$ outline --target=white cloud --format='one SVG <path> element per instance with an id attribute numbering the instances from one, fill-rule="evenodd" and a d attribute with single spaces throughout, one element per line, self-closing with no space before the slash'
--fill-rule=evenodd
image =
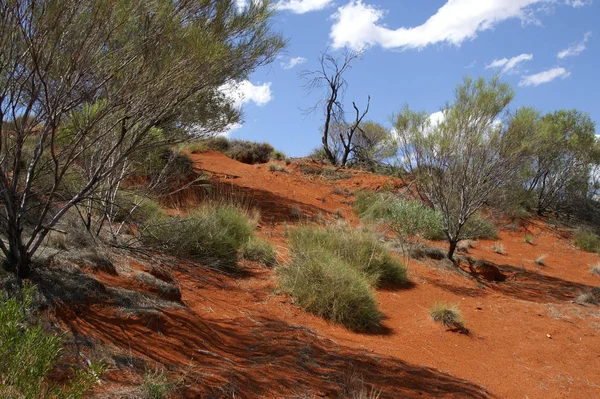
<path id="1" fill-rule="evenodd" d="M 235 107 L 239 108 L 248 103 L 252 102 L 259 106 L 263 106 L 272 100 L 271 86 L 271 82 L 255 85 L 248 80 L 243 80 L 245 81 L 234 83 L 228 83 L 220 87 L 220 89 L 226 96 L 230 98 Z"/>
<path id="2" fill-rule="evenodd" d="M 579 8 L 590 4 L 593 2 L 590 0 L 566 0 L 565 3 L 566 4 L 571 6 L 575 8 Z"/>
<path id="3" fill-rule="evenodd" d="M 529 61 L 533 59 L 533 54 L 521 54 L 511 58 L 505 58 L 493 60 L 490 64 L 486 65 L 485 69 L 496 68 L 501 69 L 501 73 L 507 73 L 513 71 L 521 62 Z"/>
<path id="4" fill-rule="evenodd" d="M 287 10 L 297 14 L 302 14 L 313 11 L 317 11 L 325 8 L 328 6 L 333 4 L 333 0 L 280 0 L 276 5 L 277 8 L 281 10 Z"/>
<path id="5" fill-rule="evenodd" d="M 591 36 L 591 32 L 587 32 L 584 36 L 583 40 L 577 43 L 572 43 L 568 48 L 561 51 L 557 53 L 557 58 L 562 59 L 572 56 L 577 56 L 586 49 L 586 43 Z"/>
<path id="6" fill-rule="evenodd" d="M 292 69 L 297 66 L 306 62 L 307 60 L 306 58 L 302 57 L 292 57 L 294 58 L 290 58 L 287 62 L 283 62 L 283 61 L 280 63 L 283 69 L 287 70 Z"/>
<path id="7" fill-rule="evenodd" d="M 434 113 L 430 114 L 429 119 L 430 122 L 432 127 L 439 125 L 439 124 L 445 120 L 444 110 L 442 110 Z"/>
<path id="8" fill-rule="evenodd" d="M 356 50 L 372 45 L 379 45 L 385 48 L 422 48 L 432 44 L 444 42 L 458 46 L 465 40 L 474 39 L 478 33 L 492 28 L 497 24 L 505 20 L 515 18 L 525 22 L 532 22 L 532 11 L 529 6 L 539 3 L 544 3 L 550 0 L 449 0 L 433 15 L 423 24 L 415 27 L 392 29 L 377 23 L 383 18 L 385 12 L 360 0 L 353 0 L 339 8 L 333 16 L 334 22 L 330 34 L 334 48 L 340 48 L 346 46 Z"/>
<path id="9" fill-rule="evenodd" d="M 570 76 L 570 72 L 565 69 L 561 67 L 556 67 L 545 71 L 530 75 L 525 76 L 520 80 L 519 86 L 536 86 L 553 81 L 555 79 L 560 78 L 564 79 Z"/>

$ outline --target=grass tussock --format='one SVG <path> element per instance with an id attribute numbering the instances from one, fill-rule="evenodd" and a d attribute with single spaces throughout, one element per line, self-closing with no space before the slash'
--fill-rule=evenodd
<path id="1" fill-rule="evenodd" d="M 254 262 L 259 263 L 266 266 L 272 266 L 276 264 L 276 255 L 275 250 L 269 242 L 255 237 L 251 237 L 245 244 L 242 248 L 241 253 L 242 257 L 247 260 Z"/>
<path id="2" fill-rule="evenodd" d="M 268 169 L 269 171 L 274 172 L 281 172 L 286 173 L 287 171 L 288 170 L 284 167 L 280 165 L 272 163 L 273 164 L 269 164 Z"/>
<path id="3" fill-rule="evenodd" d="M 592 266 L 590 270 L 590 273 L 594 275 L 600 276 L 600 263 L 596 263 L 598 264 Z"/>
<path id="4" fill-rule="evenodd" d="M 163 216 L 149 221 L 141 231 L 142 241 L 148 246 L 178 256 L 190 258 L 204 263 L 208 266 L 228 271 L 237 271 L 237 262 L 239 251 L 250 239 L 257 223 L 257 216 L 235 206 L 223 204 L 206 204 L 187 215 L 174 217 Z"/>
<path id="5" fill-rule="evenodd" d="M 498 242 L 495 242 L 492 247 L 492 251 L 498 254 L 505 255 L 506 253 L 504 245 Z"/>
<path id="6" fill-rule="evenodd" d="M 545 260 L 547 256 L 548 255 L 543 254 L 541 255 L 535 259 L 534 263 L 538 265 L 539 266 L 546 266 L 546 264 Z"/>
<path id="7" fill-rule="evenodd" d="M 299 305 L 308 311 L 357 331 L 373 331 L 378 327 L 382 316 L 378 310 L 372 288 L 385 283 L 402 284 L 408 282 L 406 269 L 402 264 L 391 257 L 387 249 L 372 232 L 360 229 L 351 229 L 343 225 L 335 225 L 322 228 L 315 228 L 307 226 L 296 228 L 290 235 L 290 245 L 291 261 L 289 266 L 278 268 L 280 287 L 292 296 Z"/>
<path id="8" fill-rule="evenodd" d="M 574 242 L 575 246 L 587 252 L 596 252 L 600 251 L 600 237 L 592 232 L 587 231 L 583 230 L 580 230 L 575 233 Z"/>
<path id="9" fill-rule="evenodd" d="M 407 200 L 390 192 L 358 192 L 354 204 L 355 211 L 361 219 L 373 221 L 382 221 L 389 224 L 398 235 L 405 238 L 419 235 L 426 239 L 437 241 L 447 239 L 444 231 L 442 213 L 426 206 L 418 200 Z M 462 230 L 461 239 L 492 239 L 497 237 L 497 230 L 493 223 L 478 214 L 474 214 L 467 222 Z"/>
<path id="10" fill-rule="evenodd" d="M 141 394 L 143 399 L 167 399 L 169 396 L 176 387 L 174 383 L 169 381 L 166 373 L 162 370 L 156 370 L 158 371 L 149 372 L 144 376 L 144 380 L 140 388 Z"/>
<path id="11" fill-rule="evenodd" d="M 464 329 L 465 325 L 460 311 L 458 305 L 436 302 L 430 309 L 430 315 L 433 321 L 440 323 L 445 326 L 452 328 Z"/>

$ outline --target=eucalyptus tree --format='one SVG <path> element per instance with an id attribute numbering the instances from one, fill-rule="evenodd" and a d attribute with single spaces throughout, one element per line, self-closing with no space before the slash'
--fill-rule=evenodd
<path id="1" fill-rule="evenodd" d="M 408 107 L 392 117 L 398 142 L 398 163 L 411 174 L 422 197 L 442 214 L 443 230 L 449 245 L 447 256 L 452 261 L 458 242 L 467 237 L 465 226 L 472 216 L 494 197 L 497 190 L 512 180 L 517 173 L 520 150 L 519 143 L 508 139 L 506 124 L 501 121 L 514 95 L 511 87 L 494 77 L 490 80 L 465 78 L 455 91 L 455 100 L 444 107 L 442 120 L 436 124 L 432 123 L 427 113 L 411 111 Z"/>
<path id="2" fill-rule="evenodd" d="M 186 138 L 186 126 L 196 126 L 201 135 L 223 128 L 239 116 L 219 89 L 224 84 L 244 79 L 256 68 L 272 61 L 285 42 L 270 26 L 273 9 L 269 1 L 251 2 L 241 10 L 234 0 L 77 0 L 8 0 L 0 2 L 0 218 L 1 231 L 0 248 L 6 258 L 3 266 L 21 278 L 28 277 L 32 257 L 47 235 L 70 209 L 82 203 L 111 178 L 127 172 L 127 167 L 143 154 Z"/>

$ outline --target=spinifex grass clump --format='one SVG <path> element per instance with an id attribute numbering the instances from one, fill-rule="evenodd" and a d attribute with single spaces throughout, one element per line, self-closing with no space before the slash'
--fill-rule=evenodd
<path id="1" fill-rule="evenodd" d="M 290 294 L 299 305 L 308 311 L 357 331 L 373 331 L 378 327 L 382 316 L 378 309 L 372 288 L 385 284 L 404 284 L 408 281 L 406 268 L 392 257 L 374 233 L 361 229 L 353 229 L 342 224 L 321 228 L 306 226 L 295 229 L 290 236 L 291 261 L 289 265 L 278 269 L 281 289 Z"/>

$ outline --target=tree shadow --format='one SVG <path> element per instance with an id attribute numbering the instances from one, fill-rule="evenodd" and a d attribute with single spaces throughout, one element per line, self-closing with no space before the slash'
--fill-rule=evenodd
<path id="1" fill-rule="evenodd" d="M 93 335 L 102 341 L 127 351 L 132 355 L 145 357 L 173 368 L 186 368 L 193 371 L 186 377 L 197 384 L 184 384 L 178 395 L 186 398 L 231 397 L 231 392 L 241 398 L 281 396 L 300 392 L 318 392 L 326 397 L 336 397 L 344 388 L 347 370 L 353 369 L 367 382 L 382 392 L 382 398 L 453 397 L 485 398 L 491 396 L 484 388 L 430 368 L 410 364 L 397 359 L 373 355 L 362 350 L 341 346 L 319 337 L 309 329 L 271 318 L 254 316 L 250 317 L 205 319 L 188 309 L 169 309 L 162 312 L 159 332 L 147 327 L 137 318 L 124 318 L 116 312 L 91 308 L 81 312 L 71 309 L 62 309 L 58 315 L 74 334 Z"/>

